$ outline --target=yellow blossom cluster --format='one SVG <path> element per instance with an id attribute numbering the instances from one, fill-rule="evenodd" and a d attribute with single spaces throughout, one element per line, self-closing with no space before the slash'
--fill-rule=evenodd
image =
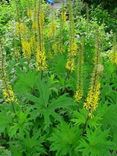
<path id="1" fill-rule="evenodd" d="M 72 42 L 69 48 L 69 49 L 70 56 L 74 56 L 73 57 L 77 55 L 77 51 L 78 47 L 76 42 L 74 42 L 76 41 Z"/>
<path id="2" fill-rule="evenodd" d="M 70 71 L 71 73 L 75 68 L 75 57 L 77 54 L 77 44 L 74 42 L 70 44 L 69 50 L 68 59 L 66 65 L 66 69 Z"/>
<path id="3" fill-rule="evenodd" d="M 36 22 L 35 19 L 32 23 L 32 30 L 35 31 L 37 30 L 38 26 L 37 20 Z"/>
<path id="4" fill-rule="evenodd" d="M 75 68 L 75 57 L 77 54 L 77 48 L 78 50 L 77 43 L 75 42 L 70 42 L 70 45 L 68 51 L 69 51 L 68 58 L 66 65 L 66 69 L 70 71 L 71 73 Z"/>
<path id="5" fill-rule="evenodd" d="M 93 114 L 91 113 L 96 110 L 98 104 L 100 93 L 100 83 L 98 82 L 94 85 L 96 86 L 91 86 L 90 90 L 89 90 L 87 98 L 85 104 L 84 102 L 84 106 L 89 112 L 89 114 Z"/>
<path id="6" fill-rule="evenodd" d="M 39 14 L 39 20 L 41 21 L 40 24 L 42 27 L 44 25 L 44 21 L 45 17 L 44 12 L 42 9 Z"/>
<path id="7" fill-rule="evenodd" d="M 35 36 L 31 36 L 30 41 L 30 45 L 31 49 L 34 49 L 36 43 L 36 39 Z"/>
<path id="8" fill-rule="evenodd" d="M 53 37 L 55 35 L 56 29 L 56 22 L 54 20 L 51 24 L 50 22 L 50 26 L 48 27 L 50 27 L 48 32 L 48 36 L 51 37 Z"/>
<path id="9" fill-rule="evenodd" d="M 12 85 L 8 85 L 7 87 L 3 89 L 3 96 L 5 100 L 5 102 L 9 103 L 13 102 L 17 102 L 17 100 L 15 96 L 14 92 L 11 86 Z"/>
<path id="10" fill-rule="evenodd" d="M 23 40 L 21 41 L 22 45 L 22 48 L 24 56 L 25 57 L 28 59 L 30 59 L 31 55 L 31 49 L 30 42 L 26 41 L 27 40 Z"/>
<path id="11" fill-rule="evenodd" d="M 66 69 L 70 71 L 71 72 L 75 70 L 75 63 L 73 58 L 69 58 L 66 64 Z"/>
<path id="12" fill-rule="evenodd" d="M 82 89 L 78 89 L 75 94 L 74 97 L 77 103 L 78 102 L 81 100 L 81 99 L 83 95 L 83 93 Z"/>
<path id="13" fill-rule="evenodd" d="M 25 24 L 22 22 L 17 22 L 16 25 L 16 34 L 22 34 L 26 33 L 26 29 L 27 31 Z"/>
<path id="14" fill-rule="evenodd" d="M 66 11 L 64 10 L 62 10 L 61 14 L 61 18 L 63 22 L 66 22 L 67 16 L 66 15 Z"/>
<path id="15" fill-rule="evenodd" d="M 45 52 L 39 51 L 41 50 L 37 50 L 36 57 L 36 66 L 38 71 L 43 71 L 47 69 L 46 57 Z"/>
<path id="16" fill-rule="evenodd" d="M 108 53 L 108 56 L 110 60 L 113 64 L 117 64 L 117 52 L 113 51 L 112 51 Z"/>
<path id="17" fill-rule="evenodd" d="M 94 66 L 92 75 L 91 79 L 91 83 L 88 94 L 86 100 L 84 104 L 84 106 L 89 112 L 89 116 L 92 117 L 92 114 L 96 109 L 97 108 L 100 95 L 100 76 L 102 73 L 104 68 L 102 64 L 101 63 L 101 59 L 100 50 L 101 52 L 100 45 L 100 39 L 98 35 L 98 33 L 97 33 L 95 46 L 94 61 L 93 59 L 94 63 L 93 61 Z"/>
<path id="18" fill-rule="evenodd" d="M 71 73 L 74 69 L 75 65 L 75 57 L 77 54 L 77 43 L 75 39 L 75 30 L 74 17 L 72 5 L 72 1 L 68 1 L 69 16 L 69 46 L 68 50 L 69 54 L 68 53 L 68 58 L 66 66 L 66 69 L 70 71 Z"/>
<path id="19" fill-rule="evenodd" d="M 27 11 L 27 15 L 32 21 L 33 17 L 33 10 L 32 10 L 28 8 Z"/>

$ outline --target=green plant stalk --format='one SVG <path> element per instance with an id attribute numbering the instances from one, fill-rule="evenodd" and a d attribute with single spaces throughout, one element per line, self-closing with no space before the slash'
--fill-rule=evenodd
<path id="1" fill-rule="evenodd" d="M 84 42 L 82 38 L 82 42 L 79 48 L 80 48 L 78 52 L 78 81 L 77 79 L 78 83 L 78 88 L 76 89 L 81 89 L 83 92 L 83 71 L 84 57 Z"/>

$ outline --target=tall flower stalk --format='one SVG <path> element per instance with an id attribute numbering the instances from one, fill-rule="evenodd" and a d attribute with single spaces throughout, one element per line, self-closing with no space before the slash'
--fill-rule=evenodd
<path id="1" fill-rule="evenodd" d="M 46 57 L 45 53 L 44 40 L 44 12 L 41 0 L 39 0 L 38 4 L 37 19 L 38 30 L 38 34 L 37 37 L 38 35 L 38 40 L 36 52 L 36 66 L 38 71 L 43 71 L 47 69 Z"/>
<path id="2" fill-rule="evenodd" d="M 56 42 L 57 42 L 56 34 L 57 30 L 56 15 L 55 17 L 56 13 L 54 9 L 55 8 L 52 8 L 51 17 L 50 16 L 51 20 L 51 21 L 49 25 L 48 38 L 50 41 L 51 46 L 52 44 L 52 51 L 55 55 L 58 51 L 58 46 Z"/>
<path id="3" fill-rule="evenodd" d="M 74 18 L 72 5 L 72 1 L 70 0 L 68 2 L 68 7 L 69 11 L 68 9 L 69 15 L 69 43 L 68 54 L 68 58 L 66 66 L 66 69 L 71 72 L 74 71 L 75 67 L 75 57 L 77 54 L 77 45 L 75 37 L 75 27 Z"/>
<path id="4" fill-rule="evenodd" d="M 89 112 L 89 116 L 92 116 L 93 113 L 96 109 L 97 108 L 100 95 L 100 86 L 101 88 L 100 79 L 100 75 L 103 70 L 103 66 L 100 64 L 101 60 L 100 54 L 101 50 L 100 45 L 100 41 L 98 35 L 98 33 L 96 33 L 97 37 L 95 47 L 94 61 L 93 65 L 94 64 L 93 72 L 91 78 L 91 82 L 88 94 L 86 100 L 84 104 L 84 106 Z"/>
<path id="5" fill-rule="evenodd" d="M 51 23 L 50 21 L 48 34 L 49 37 L 54 39 L 55 38 L 56 28 L 57 27 L 55 17 L 55 12 L 54 8 L 52 8 L 51 19 Z"/>
<path id="6" fill-rule="evenodd" d="M 82 42 L 79 46 L 78 54 L 78 58 L 77 73 L 78 73 L 77 80 L 77 88 L 74 98 L 75 96 L 75 99 L 78 103 L 80 101 L 83 95 L 83 71 L 84 57 L 84 43 L 82 40 Z"/>
<path id="7" fill-rule="evenodd" d="M 66 13 L 66 9 L 64 5 L 64 3 L 63 3 L 61 12 L 60 17 L 60 31 L 59 44 L 59 49 L 60 53 L 63 53 L 65 49 L 64 46 L 65 46 L 64 41 L 64 34 L 66 26 L 66 22 L 67 18 Z"/>

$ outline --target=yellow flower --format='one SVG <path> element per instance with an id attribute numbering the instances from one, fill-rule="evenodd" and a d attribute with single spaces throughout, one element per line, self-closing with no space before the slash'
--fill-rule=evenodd
<path id="1" fill-rule="evenodd" d="M 44 25 L 44 18 L 45 18 L 43 10 L 42 10 L 39 15 L 39 20 L 41 25 Z"/>
<path id="2" fill-rule="evenodd" d="M 25 57 L 28 59 L 30 59 L 31 55 L 31 49 L 30 42 L 26 41 L 27 40 L 22 40 L 22 48 L 24 56 Z"/>
<path id="3" fill-rule="evenodd" d="M 11 86 L 9 84 L 6 89 L 5 87 L 3 90 L 3 96 L 5 100 L 5 102 L 11 103 L 12 102 L 16 102 L 17 101 L 14 93 Z"/>
<path id="4" fill-rule="evenodd" d="M 32 22 L 32 29 L 36 31 L 38 27 L 38 24 L 36 20 Z"/>
<path id="5" fill-rule="evenodd" d="M 33 15 L 33 10 L 29 9 L 27 11 L 27 16 L 32 19 Z"/>
<path id="6" fill-rule="evenodd" d="M 30 39 L 30 45 L 31 49 L 33 49 L 36 43 L 35 36 L 32 36 Z"/>
<path id="7" fill-rule="evenodd" d="M 81 99 L 83 95 L 82 89 L 78 89 L 75 94 L 74 97 L 77 102 L 79 102 Z"/>
<path id="8" fill-rule="evenodd" d="M 74 58 L 69 58 L 66 65 L 66 69 L 70 71 L 70 72 L 74 71 L 75 67 L 74 60 Z"/>
<path id="9" fill-rule="evenodd" d="M 84 102 L 84 106 L 92 115 L 92 112 L 96 110 L 98 104 L 100 92 L 100 84 L 98 81 L 97 84 L 95 86 L 91 86 L 90 90 L 89 90 L 87 98 L 85 104 Z"/>
<path id="10" fill-rule="evenodd" d="M 73 42 L 73 44 L 72 42 L 69 48 L 69 51 L 71 56 L 76 56 L 77 55 L 77 51 L 78 47 L 77 48 L 77 43 Z"/>
<path id="11" fill-rule="evenodd" d="M 56 23 L 54 22 L 52 22 L 49 27 L 50 27 L 48 32 L 48 36 L 51 37 L 55 35 L 56 29 Z"/>
<path id="12" fill-rule="evenodd" d="M 64 10 L 62 10 L 61 14 L 61 18 L 63 22 L 66 22 L 67 17 L 66 16 L 66 11 Z"/>
<path id="13" fill-rule="evenodd" d="M 117 52 L 116 52 L 112 50 L 112 51 L 108 53 L 108 56 L 111 62 L 115 64 L 117 64 Z"/>
<path id="14" fill-rule="evenodd" d="M 36 66 L 38 71 L 43 71 L 47 69 L 47 65 L 46 60 L 45 52 L 43 52 L 39 50 L 37 50 L 36 57 Z"/>
<path id="15" fill-rule="evenodd" d="M 54 52 L 54 54 L 56 54 L 58 50 L 58 45 L 55 43 L 52 44 L 52 49 Z"/>
<path id="16" fill-rule="evenodd" d="M 21 23 L 17 22 L 16 25 L 16 34 L 24 34 L 26 31 L 26 27 L 24 23 Z"/>

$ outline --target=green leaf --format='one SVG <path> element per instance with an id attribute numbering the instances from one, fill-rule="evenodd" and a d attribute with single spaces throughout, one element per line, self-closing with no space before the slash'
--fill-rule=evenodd
<path id="1" fill-rule="evenodd" d="M 60 55 L 56 55 L 53 60 L 54 60 L 52 65 L 52 69 L 55 73 L 60 74 L 64 74 L 66 71 L 65 67 L 66 61 L 66 57 L 64 55 L 58 54 Z"/>
<path id="2" fill-rule="evenodd" d="M 43 117 L 44 123 L 44 127 L 46 128 L 52 124 L 52 121 L 60 121 L 62 120 L 61 111 L 65 110 L 64 111 L 64 113 L 71 109 L 71 107 L 75 105 L 75 104 L 74 100 L 66 95 L 63 95 L 56 98 L 52 98 L 53 89 L 52 84 L 47 81 L 47 82 L 43 80 L 39 79 L 38 80 L 38 85 L 37 83 L 38 92 L 37 97 L 29 93 L 26 93 L 25 96 L 27 99 L 28 100 L 33 102 L 33 106 L 31 107 L 30 112 L 31 117 L 33 120 L 37 118 L 37 117 L 41 117 L 41 120 Z"/>
<path id="3" fill-rule="evenodd" d="M 79 113 L 78 111 L 73 112 L 73 119 L 71 120 L 74 124 L 79 126 L 83 124 L 85 124 L 85 123 L 87 119 L 88 113 L 86 109 L 80 109 Z"/>
<path id="4" fill-rule="evenodd" d="M 62 118 L 59 113 L 56 113 L 56 110 L 60 110 L 60 109 L 64 110 L 65 108 L 65 111 L 69 110 L 70 106 L 73 106 L 75 104 L 73 100 L 69 97 L 68 97 L 65 95 L 59 97 L 58 98 L 53 100 L 48 106 L 45 110 L 44 117 L 46 120 L 45 121 L 45 125 L 48 126 L 49 126 L 49 123 L 51 123 L 51 120 L 50 120 L 52 116 L 54 119 L 54 120 L 59 121 L 63 120 L 62 119 Z"/>
<path id="5" fill-rule="evenodd" d="M 19 140 L 23 143 L 21 143 L 22 147 L 24 150 L 27 156 L 27 154 L 33 155 L 34 154 L 38 154 L 39 155 L 43 153 L 43 154 L 46 153 L 44 148 L 42 144 L 44 141 L 44 137 L 42 136 L 41 135 L 40 129 L 39 131 L 34 131 L 32 135 L 31 136 L 28 134 L 24 137 L 23 137 Z"/>
<path id="6" fill-rule="evenodd" d="M 11 118 L 10 114 L 9 114 L 6 112 L 0 112 L 0 133 L 4 132 L 6 128 L 8 128 L 11 122 L 12 122 L 12 118 Z"/>
<path id="7" fill-rule="evenodd" d="M 24 93 L 28 93 L 32 92 L 34 87 L 35 87 L 37 80 L 38 76 L 39 76 L 36 71 L 29 70 L 27 73 L 20 73 L 22 72 L 18 73 L 17 78 L 18 78 L 14 86 L 16 93 L 17 93 L 23 96 L 26 94 Z"/>
<path id="8" fill-rule="evenodd" d="M 19 111 L 18 113 L 17 111 L 16 117 L 16 121 L 12 123 L 12 124 L 8 130 L 8 135 L 9 133 L 10 138 L 16 137 L 18 135 L 16 134 L 23 135 L 30 129 L 28 128 L 32 125 L 32 121 L 31 123 L 28 112 L 26 110 L 25 112 Z"/>
<path id="9" fill-rule="evenodd" d="M 113 147 L 113 149 L 117 150 L 117 104 L 115 105 L 111 105 L 107 107 L 107 110 L 106 108 L 103 116 L 102 124 L 104 128 L 109 128 L 111 132 L 112 139 L 114 144 Z"/>
<path id="10" fill-rule="evenodd" d="M 70 155 L 72 156 L 72 155 L 76 156 L 75 148 L 78 146 L 79 139 L 80 133 L 79 129 L 78 129 L 75 127 L 70 127 L 70 125 L 66 124 L 68 123 L 62 122 L 58 127 L 54 129 L 54 131 L 49 139 L 49 140 L 51 143 L 51 148 L 50 146 L 51 151 L 56 151 L 56 156 Z M 78 152 L 77 155 L 78 156 Z"/>
<path id="11" fill-rule="evenodd" d="M 103 121 L 102 115 L 94 114 L 94 116 L 93 117 L 89 119 L 87 124 L 88 124 L 90 128 L 98 128 L 102 126 L 102 119 Z"/>
<path id="12" fill-rule="evenodd" d="M 110 155 L 109 152 L 111 148 L 112 144 L 112 142 L 108 140 L 109 135 L 109 131 L 102 131 L 101 129 L 97 129 L 94 131 L 93 131 L 89 129 L 87 131 L 86 137 L 81 139 L 80 144 L 77 150 L 82 152 L 82 155 L 85 156 L 108 156 Z"/>

